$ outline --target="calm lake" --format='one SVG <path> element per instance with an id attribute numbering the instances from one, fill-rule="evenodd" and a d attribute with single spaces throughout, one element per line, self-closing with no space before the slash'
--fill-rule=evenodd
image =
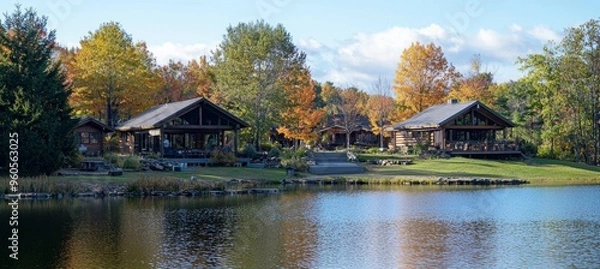
<path id="1" fill-rule="evenodd" d="M 600 186 L 538 187 L 474 187 L 454 186 L 356 187 L 293 189 L 274 195 L 249 195 L 197 198 L 129 198 L 73 199 L 41 201 L 20 201 L 19 216 L 19 260 L 16 264 L 8 258 L 8 241 L 4 240 L 0 267 L 9 268 L 416 268 L 600 268 Z M 7 202 L 0 203 L 0 216 L 3 238 L 9 237 L 8 225 L 9 213 Z"/>

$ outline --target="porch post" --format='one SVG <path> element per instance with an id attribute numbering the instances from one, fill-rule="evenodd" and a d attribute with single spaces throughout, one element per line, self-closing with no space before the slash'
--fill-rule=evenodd
<path id="1" fill-rule="evenodd" d="M 236 156 L 238 153 L 239 134 L 239 126 L 237 123 L 236 126 L 234 128 L 234 152 Z"/>
<path id="2" fill-rule="evenodd" d="M 445 148 L 446 144 L 445 130 L 443 127 L 440 132 L 441 132 L 441 147 L 439 147 L 443 150 L 447 149 Z"/>
<path id="3" fill-rule="evenodd" d="M 221 147 L 224 147 L 225 145 L 225 132 L 226 131 L 222 130 L 220 132 Z"/>
<path id="4" fill-rule="evenodd" d="M 162 127 L 159 129 L 160 133 L 160 148 L 161 158 L 164 158 L 164 141 L 165 137 L 164 130 Z"/>

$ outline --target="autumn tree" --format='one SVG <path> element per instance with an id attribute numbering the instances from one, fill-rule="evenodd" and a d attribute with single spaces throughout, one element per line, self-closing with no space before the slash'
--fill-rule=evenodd
<path id="1" fill-rule="evenodd" d="M 124 120 L 148 108 L 157 102 L 152 98 L 159 87 L 159 81 L 153 69 L 155 63 L 144 42 L 134 43 L 130 35 L 126 33 L 119 23 L 111 22 L 100 25 L 99 29 L 80 40 L 80 49 L 75 56 L 74 73 L 74 96 L 72 104 L 78 115 L 87 115 L 105 119 L 108 126 L 116 126 L 120 120 Z"/>
<path id="2" fill-rule="evenodd" d="M 380 148 L 383 148 L 384 136 L 384 131 L 383 131 L 385 124 L 390 122 L 390 117 L 395 107 L 395 100 L 391 96 L 391 84 L 387 81 L 379 77 L 373 86 L 373 94 L 369 96 L 366 106 L 365 112 L 369 119 L 371 126 L 373 126 L 373 133 L 380 136 Z"/>
<path id="3" fill-rule="evenodd" d="M 456 86 L 450 91 L 449 97 L 464 102 L 469 101 L 478 100 L 484 103 L 490 103 L 493 97 L 491 90 L 491 86 L 494 85 L 493 78 L 493 74 L 489 72 L 482 72 L 481 67 L 481 56 L 476 53 L 471 60 L 471 67 L 469 73 L 459 79 Z"/>
<path id="4" fill-rule="evenodd" d="M 196 95 L 207 98 L 218 104 L 222 102 L 223 97 L 217 89 L 216 86 L 216 78 L 213 70 L 212 69 L 213 67 L 209 64 L 206 56 L 201 56 L 198 61 L 194 60 L 190 61 L 187 67 L 187 75 L 194 83 Z"/>
<path id="5" fill-rule="evenodd" d="M 224 39 L 213 53 L 214 71 L 218 89 L 223 95 L 223 105 L 251 124 L 251 136 L 256 148 L 260 148 L 260 142 L 267 137 L 268 132 L 272 126 L 278 123 L 284 103 L 283 88 L 285 79 L 290 76 L 291 71 L 305 66 L 305 54 L 299 51 L 292 42 L 292 38 L 282 25 L 272 26 L 262 21 L 247 23 L 241 23 L 236 26 L 228 27 Z"/>
<path id="6" fill-rule="evenodd" d="M 394 89 L 396 93 L 396 99 L 400 110 L 398 111 L 400 118 L 407 118 L 422 111 L 430 106 L 444 102 L 446 96 L 458 76 L 453 65 L 448 63 L 440 47 L 433 44 L 423 45 L 418 42 L 413 44 L 403 51 L 396 73 L 394 83 Z"/>
<path id="7" fill-rule="evenodd" d="M 159 66 L 156 70 L 161 81 L 157 99 L 159 103 L 167 103 L 185 100 L 196 97 L 196 92 L 195 79 L 191 75 L 188 65 L 183 64 L 181 61 L 176 61 L 170 60 L 168 64 L 163 66 Z"/>
<path id="8" fill-rule="evenodd" d="M 284 87 L 284 91 L 286 96 L 287 102 L 286 106 L 282 113 L 282 122 L 281 126 L 277 128 L 277 131 L 289 139 L 302 141 L 306 143 L 317 140 L 317 127 L 321 121 L 325 113 L 323 109 L 318 109 L 315 105 L 316 94 L 315 87 L 308 70 L 299 70 L 294 75 L 287 78 Z M 297 147 L 296 142 L 293 146 Z"/>
<path id="9" fill-rule="evenodd" d="M 365 107 L 368 97 L 366 93 L 354 87 L 349 87 L 349 88 L 340 90 L 332 94 L 332 98 L 329 99 L 329 103 L 332 107 L 333 116 L 333 123 L 342 127 L 346 135 L 346 147 L 350 148 L 350 135 L 360 125 L 360 121 L 359 121 Z"/>
<path id="10" fill-rule="evenodd" d="M 75 141 L 72 132 L 77 122 L 71 119 L 71 109 L 68 104 L 68 97 L 72 90 L 67 80 L 65 72 L 58 61 L 52 57 L 56 49 L 55 31 L 46 28 L 46 18 L 37 16 L 33 9 L 22 10 L 18 5 L 15 11 L 0 21 L 0 138 L 0 174 L 8 174 L 8 160 L 19 165 L 9 167 L 17 169 L 20 176 L 30 176 L 53 173 L 76 155 Z M 10 149 L 15 151 L 9 154 Z"/>

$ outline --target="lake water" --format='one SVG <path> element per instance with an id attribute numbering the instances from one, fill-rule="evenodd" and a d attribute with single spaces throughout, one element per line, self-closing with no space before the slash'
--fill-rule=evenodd
<path id="1" fill-rule="evenodd" d="M 4 240 L 0 268 L 416 268 L 600 268 L 600 186 L 475 188 L 463 187 L 408 186 L 404 187 L 345 187 L 290 190 L 276 195 L 248 195 L 228 197 L 188 198 L 130 198 L 74 199 L 42 201 L 20 201 L 19 216 L 19 260 L 16 264 L 8 259 L 8 240 Z M 9 237 L 8 224 L 9 213 L 7 202 L 0 204 L 0 218 L 3 238 Z"/>

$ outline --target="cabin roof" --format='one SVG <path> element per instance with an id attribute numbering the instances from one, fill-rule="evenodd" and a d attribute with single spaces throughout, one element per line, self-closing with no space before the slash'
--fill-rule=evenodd
<path id="1" fill-rule="evenodd" d="M 201 97 L 181 101 L 162 104 L 150 108 L 118 126 L 117 129 L 123 131 L 135 130 L 152 129 L 160 127 L 164 123 L 185 113 L 195 106 L 207 105 L 215 109 L 216 111 L 224 116 L 229 118 L 237 124 L 239 124 L 241 128 L 250 126 L 246 122 L 205 98 Z"/>
<path id="2" fill-rule="evenodd" d="M 96 126 L 96 128 L 102 130 L 102 131 L 113 132 L 116 130 L 96 119 L 89 117 L 84 117 L 82 118 L 81 118 L 75 128 L 77 128 L 87 124 L 90 124 Z"/>
<path id="3" fill-rule="evenodd" d="M 422 129 L 436 129 L 450 122 L 451 120 L 475 107 L 485 110 L 490 113 L 501 123 L 506 127 L 514 127 L 515 124 L 479 101 L 474 101 L 459 103 L 451 103 L 435 105 L 398 124 L 394 125 L 394 129 L 399 130 Z"/>

